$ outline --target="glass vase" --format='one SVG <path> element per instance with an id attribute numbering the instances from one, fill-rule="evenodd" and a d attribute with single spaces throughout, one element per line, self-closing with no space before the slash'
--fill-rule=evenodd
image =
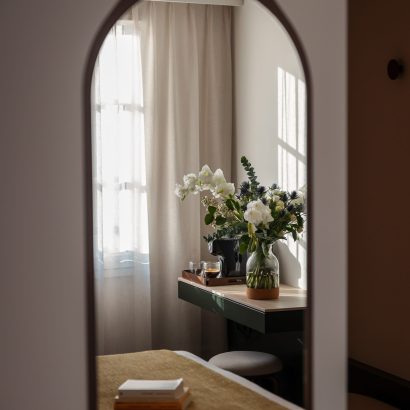
<path id="1" fill-rule="evenodd" d="M 273 253 L 272 250 L 272 245 L 264 245 L 259 242 L 254 252 L 248 258 L 246 266 L 246 271 L 247 297 L 251 299 L 277 299 L 279 296 L 279 261 Z M 265 246 L 265 252 L 263 252 L 263 246 Z"/>

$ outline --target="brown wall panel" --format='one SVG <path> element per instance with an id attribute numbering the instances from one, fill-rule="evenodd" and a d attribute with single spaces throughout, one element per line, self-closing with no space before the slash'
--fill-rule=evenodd
<path id="1" fill-rule="evenodd" d="M 383 1 L 379 0 L 350 0 L 349 5 L 349 325 L 349 356 L 355 359 L 406 379 L 410 379 L 410 217 L 409 213 L 410 199 L 409 181 L 410 177 L 410 2 L 406 0 Z M 408 67 L 402 78 L 393 81 L 388 78 L 386 69 L 388 61 L 393 58 L 401 58 Z"/>

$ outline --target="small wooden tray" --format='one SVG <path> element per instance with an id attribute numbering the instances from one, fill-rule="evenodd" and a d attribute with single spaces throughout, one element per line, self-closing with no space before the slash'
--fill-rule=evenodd
<path id="1" fill-rule="evenodd" d="M 192 272 L 187 270 L 182 270 L 182 278 L 201 284 L 205 286 L 222 286 L 238 284 L 246 284 L 246 276 L 231 277 L 205 278 Z"/>

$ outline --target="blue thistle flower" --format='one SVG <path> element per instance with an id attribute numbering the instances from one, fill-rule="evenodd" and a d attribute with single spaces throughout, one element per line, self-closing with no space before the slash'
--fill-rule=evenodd
<path id="1" fill-rule="evenodd" d="M 242 182 L 240 186 L 240 194 L 241 196 L 246 195 L 249 193 L 250 185 L 250 183 L 246 181 L 244 182 Z"/>
<path id="2" fill-rule="evenodd" d="M 284 202 L 288 201 L 288 197 L 287 193 L 284 192 L 280 197 L 280 199 Z"/>
<path id="3" fill-rule="evenodd" d="M 260 196 L 264 194 L 266 189 L 264 186 L 259 186 L 256 191 L 258 192 L 256 193 Z"/>

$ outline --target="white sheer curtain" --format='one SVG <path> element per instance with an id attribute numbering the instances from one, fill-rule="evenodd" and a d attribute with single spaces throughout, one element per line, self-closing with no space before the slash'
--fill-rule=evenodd
<path id="1" fill-rule="evenodd" d="M 120 20 L 110 31 L 100 51 L 94 74 L 94 139 L 93 143 L 94 159 L 94 207 L 96 287 L 97 293 L 98 353 L 114 353 L 147 349 L 151 347 L 151 334 L 149 264 L 149 248 L 147 214 L 144 114 L 139 33 L 131 20 Z"/>
<path id="2" fill-rule="evenodd" d="M 100 354 L 155 348 L 183 349 L 208 356 L 224 333 L 222 321 L 179 299 L 177 295 L 177 277 L 190 260 L 199 260 L 210 256 L 201 253 L 206 247 L 202 238 L 203 219 L 198 197 L 191 197 L 181 204 L 174 193 L 175 185 L 185 173 L 198 171 L 205 162 L 213 168 L 222 167 L 228 179 L 231 167 L 232 101 L 231 48 L 231 12 L 230 7 L 152 2 L 143 2 L 132 8 L 133 26 L 128 23 L 113 28 L 101 51 L 95 75 L 95 137 L 96 167 L 95 174 L 97 263 L 99 268 L 97 272 L 97 313 L 99 330 Z M 120 50 L 127 46 L 127 55 L 134 55 L 132 64 L 121 59 Z M 110 82 L 109 91 L 103 92 L 106 83 Z M 103 56 L 106 49 L 110 51 L 104 61 Z M 128 266 L 122 275 L 122 263 Z M 111 173 L 105 176 L 106 165 Z M 110 269 L 112 260 L 116 269 Z M 106 156 L 102 150 L 106 145 Z"/>
<path id="3" fill-rule="evenodd" d="M 180 181 L 185 173 L 198 171 L 203 163 L 208 163 L 212 168 L 221 167 L 226 171 L 228 179 L 231 165 L 232 101 L 231 46 L 231 7 L 153 2 L 145 2 L 133 9 L 133 16 L 136 23 L 142 22 L 141 40 L 142 50 L 144 95 L 146 110 L 145 122 L 147 139 L 147 179 L 150 249 L 152 315 L 152 337 L 154 349 L 163 347 L 189 350 L 207 355 L 213 344 L 224 333 L 222 328 L 209 330 L 209 326 L 218 326 L 222 322 L 205 320 L 200 309 L 177 298 L 177 278 L 190 259 L 201 260 L 202 228 L 203 224 L 200 209 L 199 198 L 188 198 L 182 205 L 174 194 L 175 181 Z M 202 258 L 210 258 L 208 253 Z M 201 344 L 205 351 L 200 351 Z"/>

